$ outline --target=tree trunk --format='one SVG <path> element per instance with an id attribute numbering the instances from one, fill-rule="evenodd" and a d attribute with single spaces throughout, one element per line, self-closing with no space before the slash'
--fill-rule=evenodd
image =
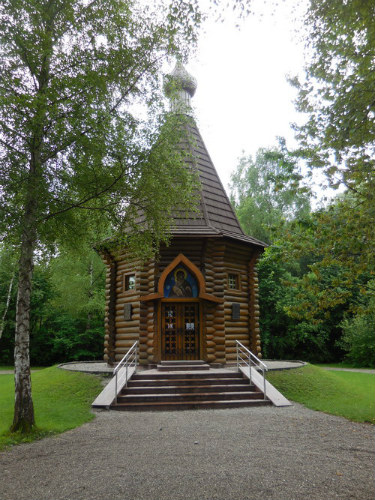
<path id="1" fill-rule="evenodd" d="M 30 357 L 29 354 L 30 332 L 30 313 L 31 291 L 33 267 L 33 256 L 36 239 L 35 225 L 33 219 L 33 211 L 31 209 L 25 218 L 25 225 L 22 237 L 21 252 L 19 263 L 19 279 L 16 310 L 16 324 L 14 356 L 15 370 L 15 407 L 13 424 L 10 431 L 30 432 L 35 425 L 34 412 L 31 390 Z"/>
<path id="2" fill-rule="evenodd" d="M 13 285 L 15 274 L 13 274 L 11 278 L 8 290 L 6 305 L 3 314 L 0 324 L 0 339 L 1 339 L 5 326 L 6 320 L 6 316 L 9 308 L 11 297 L 11 296 Z"/>
<path id="3" fill-rule="evenodd" d="M 88 295 L 89 307 L 91 306 L 90 302 L 93 296 L 93 263 L 92 258 L 91 258 L 88 271 L 90 279 L 90 284 L 88 292 Z M 89 310 L 87 314 L 86 331 L 87 331 L 91 329 L 92 317 L 92 313 L 89 308 Z"/>
<path id="4" fill-rule="evenodd" d="M 37 177 L 39 154 L 33 154 L 31 163 L 27 187 L 28 191 L 25 205 L 19 264 L 19 276 L 16 309 L 16 323 L 14 357 L 15 383 L 15 402 L 14 419 L 11 428 L 11 432 L 20 431 L 26 433 L 31 431 L 35 424 L 33 404 L 31 390 L 30 357 L 29 353 L 31 294 L 33 267 L 33 256 L 37 239 L 36 222 L 38 201 L 37 190 L 38 181 Z"/>

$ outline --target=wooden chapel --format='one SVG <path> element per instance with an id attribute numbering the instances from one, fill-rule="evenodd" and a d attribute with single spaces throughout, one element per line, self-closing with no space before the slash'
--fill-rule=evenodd
<path id="1" fill-rule="evenodd" d="M 158 257 L 144 264 L 132 258 L 127 249 L 107 249 L 102 246 L 100 252 L 107 266 L 105 334 L 104 358 L 110 365 L 120 360 L 135 341 L 139 340 L 139 363 L 145 365 L 153 365 L 163 360 L 204 360 L 212 366 L 218 366 L 236 362 L 236 339 L 248 347 L 256 356 L 261 357 L 261 346 L 259 326 L 258 284 L 256 263 L 266 244 L 244 234 L 205 146 L 195 122 L 191 119 L 189 128 L 193 138 L 191 150 L 201 183 L 199 209 L 193 218 L 175 218 L 172 232 L 172 238 L 169 246 L 160 248 Z M 170 77 L 176 80 L 181 89 L 178 96 L 188 113 L 191 98 L 196 91 L 196 82 L 178 62 Z"/>

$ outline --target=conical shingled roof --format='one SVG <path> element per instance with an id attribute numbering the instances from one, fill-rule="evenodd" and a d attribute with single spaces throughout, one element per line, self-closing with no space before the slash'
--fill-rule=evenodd
<path id="1" fill-rule="evenodd" d="M 190 153 L 187 163 L 192 168 L 197 169 L 201 185 L 199 201 L 197 211 L 188 215 L 177 210 L 173 215 L 174 222 L 171 232 L 174 237 L 225 237 L 263 248 L 268 245 L 245 234 L 242 229 L 211 159 L 195 122 L 191 115 L 190 99 L 194 94 L 197 86 L 196 81 L 186 70 L 181 63 L 177 62 L 175 69 L 167 78 L 166 87 L 174 86 L 179 89 L 178 93 L 174 92 L 171 97 L 172 111 L 178 113 L 186 115 L 187 120 L 186 125 L 186 142 L 181 146 Z M 145 221 L 144 214 L 140 210 L 137 223 L 142 225 Z"/>
<path id="2" fill-rule="evenodd" d="M 174 226 L 171 233 L 176 236 L 211 236 L 226 237 L 265 248 L 266 244 L 254 238 L 245 235 L 242 229 L 211 159 L 195 122 L 192 118 L 187 128 L 187 133 L 191 134 L 190 146 L 192 157 L 189 161 L 198 172 L 201 185 L 198 213 L 187 216 L 176 214 L 174 216 Z"/>

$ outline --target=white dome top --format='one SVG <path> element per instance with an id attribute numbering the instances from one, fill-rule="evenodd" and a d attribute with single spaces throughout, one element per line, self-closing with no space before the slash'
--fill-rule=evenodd
<path id="1" fill-rule="evenodd" d="M 193 97 L 197 88 L 197 80 L 191 75 L 187 71 L 180 61 L 177 61 L 175 67 L 171 73 L 167 76 L 166 91 L 168 94 L 168 87 L 174 84 L 177 88 L 181 88 L 187 92 L 188 92 L 191 97 Z"/>

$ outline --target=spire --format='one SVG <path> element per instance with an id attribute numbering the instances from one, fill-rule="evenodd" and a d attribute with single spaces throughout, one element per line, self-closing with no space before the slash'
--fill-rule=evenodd
<path id="1" fill-rule="evenodd" d="M 166 75 L 164 87 L 165 92 L 171 101 L 171 111 L 190 115 L 192 114 L 191 99 L 194 95 L 197 87 L 197 82 L 195 78 L 187 72 L 181 61 L 177 61 L 174 70 L 168 75 Z"/>

